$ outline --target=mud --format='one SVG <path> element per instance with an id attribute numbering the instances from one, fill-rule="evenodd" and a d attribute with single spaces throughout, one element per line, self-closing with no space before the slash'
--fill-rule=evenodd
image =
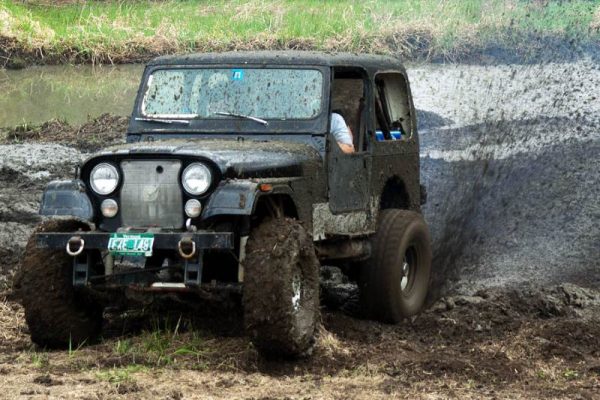
<path id="1" fill-rule="evenodd" d="M 74 177 L 76 165 L 82 160 L 82 154 L 75 149 L 55 144 L 33 144 L 0 145 L 0 286 L 0 291 L 9 287 L 17 264 L 21 256 L 26 242 L 33 228 L 40 220 L 38 213 L 42 191 L 49 180 Z"/>
<path id="2" fill-rule="evenodd" d="M 323 325 L 312 358 L 290 362 L 265 360 L 259 356 L 239 326 L 232 325 L 227 336 L 222 336 L 223 321 L 204 317 L 200 319 L 188 314 L 175 315 L 169 330 L 157 330 L 156 320 L 146 319 L 132 332 L 117 318 L 108 319 L 105 331 L 119 332 L 118 336 L 106 336 L 102 344 L 84 347 L 72 352 L 50 352 L 30 346 L 22 310 L 16 303 L 0 301 L 0 331 L 3 335 L 0 347 L 0 390 L 9 398 L 33 394 L 52 397 L 95 398 L 238 398 L 242 399 L 271 398 L 435 398 L 520 399 L 539 398 L 562 399 L 594 399 L 600 387 L 600 291 L 567 284 L 545 288 L 523 286 L 512 289 L 485 289 L 471 296 L 457 295 L 444 297 L 422 314 L 397 326 L 380 324 L 347 316 L 331 308 L 323 309 Z"/>
<path id="3" fill-rule="evenodd" d="M 541 284 L 563 282 L 574 282 L 595 287 L 600 283 L 598 242 L 600 238 L 598 206 L 600 175 L 597 155 L 600 151 L 600 140 L 582 140 L 547 146 L 541 154 L 524 153 L 505 159 L 450 162 L 439 159 L 427 159 L 424 163 L 424 173 L 445 179 L 446 187 L 431 186 L 430 195 L 432 200 L 453 193 L 446 201 L 435 201 L 428 205 L 426 211 L 438 243 L 437 259 L 438 277 L 460 281 L 459 285 L 475 289 L 486 286 L 504 286 L 527 281 L 536 281 Z M 552 122 L 538 120 L 533 124 L 522 121 L 519 126 L 528 128 L 528 133 L 545 132 Z M 579 127 L 588 132 L 596 132 L 593 127 L 582 123 Z"/>
<path id="4" fill-rule="evenodd" d="M 0 291 L 9 287 L 15 267 L 21 257 L 26 241 L 35 225 L 41 221 L 38 213 L 42 192 L 48 182 L 55 179 L 69 179 L 75 176 L 76 167 L 85 159 L 87 153 L 108 145 L 124 142 L 124 135 L 127 125 L 127 118 L 105 114 L 82 125 L 71 125 L 56 119 L 40 125 L 24 125 L 0 132 Z"/>
<path id="5" fill-rule="evenodd" d="M 600 211 L 597 200 L 600 196 L 600 161 L 597 155 L 600 149 L 600 108 L 593 88 L 600 84 L 600 69 L 591 58 L 572 63 L 557 62 L 523 67 L 510 66 L 454 66 L 413 69 L 410 76 L 417 107 L 438 116 L 436 123 L 421 130 L 421 153 L 422 179 L 427 187 L 429 200 L 423 209 L 434 239 L 434 287 L 438 293 L 451 286 L 462 292 L 473 292 L 483 287 L 512 285 L 533 280 L 541 284 L 573 282 L 597 287 L 600 280 L 600 249 L 597 244 L 600 237 Z"/>
<path id="6" fill-rule="evenodd" d="M 103 114 L 98 117 L 90 120 L 83 124 L 74 126 L 65 121 L 57 120 L 52 120 L 39 125 L 34 125 L 24 124 L 12 129 L 4 129 L 3 133 L 0 129 L 0 144 L 5 144 L 28 143 L 32 142 L 41 143 L 54 143 L 72 147 L 85 152 L 93 152 L 110 145 L 123 143 L 129 118 L 107 114 Z"/>

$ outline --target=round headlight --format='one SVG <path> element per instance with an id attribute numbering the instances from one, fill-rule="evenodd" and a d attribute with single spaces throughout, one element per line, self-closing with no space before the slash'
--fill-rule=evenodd
<path id="1" fill-rule="evenodd" d="M 97 193 L 101 195 L 107 195 L 113 192 L 117 188 L 119 181 L 119 174 L 117 170 L 113 165 L 106 163 L 101 163 L 94 167 L 90 175 L 90 184 L 92 189 Z"/>
<path id="2" fill-rule="evenodd" d="M 185 189 L 189 194 L 196 195 L 200 195 L 206 192 L 210 186 L 212 178 L 210 170 L 204 164 L 198 163 L 192 163 L 183 171 L 182 178 L 182 183 Z"/>

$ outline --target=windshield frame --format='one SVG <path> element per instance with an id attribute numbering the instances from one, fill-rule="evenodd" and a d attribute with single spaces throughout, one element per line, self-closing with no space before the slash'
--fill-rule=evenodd
<path id="1" fill-rule="evenodd" d="M 133 114 L 129 126 L 128 133 L 139 133 L 172 131 L 176 132 L 229 133 L 237 135 L 263 133 L 300 133 L 325 134 L 327 129 L 330 89 L 331 70 L 328 66 L 308 65 L 268 64 L 207 64 L 173 65 L 154 65 L 146 67 L 134 106 Z M 263 118 L 270 123 L 265 126 L 248 119 L 215 115 L 204 118 L 187 118 L 183 116 L 173 115 L 169 120 L 180 121 L 189 121 L 189 124 L 173 124 L 169 127 L 151 120 L 158 119 L 143 113 L 143 104 L 145 96 L 149 88 L 150 78 L 156 70 L 177 70 L 179 69 L 288 69 L 315 70 L 320 72 L 322 76 L 321 108 L 314 117 L 303 119 L 275 119 Z"/>

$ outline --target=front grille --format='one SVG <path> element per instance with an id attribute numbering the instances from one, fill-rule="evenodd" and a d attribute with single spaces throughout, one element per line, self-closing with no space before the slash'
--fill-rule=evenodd
<path id="1" fill-rule="evenodd" d="M 182 162 L 173 160 L 143 161 L 124 160 L 121 164 L 123 175 L 123 185 L 121 191 L 121 217 L 123 226 L 130 227 L 157 227 L 175 229 L 183 227 L 182 194 L 178 180 Z"/>

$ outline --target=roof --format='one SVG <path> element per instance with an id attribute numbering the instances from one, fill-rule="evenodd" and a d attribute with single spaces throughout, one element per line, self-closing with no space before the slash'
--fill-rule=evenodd
<path id="1" fill-rule="evenodd" d="M 147 65 L 191 65 L 214 64 L 234 64 L 265 65 L 269 64 L 326 66 L 354 66 L 367 68 L 388 69 L 404 69 L 399 59 L 389 56 L 369 54 L 304 51 L 240 51 L 238 52 L 208 53 L 195 53 L 179 55 L 161 56 L 150 61 Z"/>

